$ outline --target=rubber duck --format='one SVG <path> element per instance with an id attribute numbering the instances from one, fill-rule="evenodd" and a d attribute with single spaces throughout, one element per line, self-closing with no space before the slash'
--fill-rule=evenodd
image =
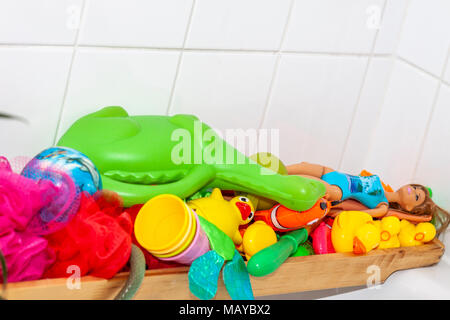
<path id="1" fill-rule="evenodd" d="M 423 222 L 416 225 L 416 231 L 415 240 L 424 243 L 428 242 L 432 240 L 433 240 L 436 235 L 436 230 L 435 226 L 431 223 L 427 222 Z"/>
<path id="2" fill-rule="evenodd" d="M 400 232 L 398 238 L 402 247 L 418 246 L 430 241 L 434 238 L 436 234 L 436 230 L 433 224 L 428 222 L 423 222 L 415 225 L 410 222 L 406 220 L 402 220 L 400 224 Z"/>
<path id="3" fill-rule="evenodd" d="M 255 210 L 252 203 L 247 197 L 241 196 L 236 197 L 228 201 L 224 199 L 220 189 L 214 188 L 210 196 L 189 201 L 187 204 L 192 209 L 198 214 L 213 224 L 231 238 L 236 245 L 240 245 L 242 242 L 242 236 L 239 230 L 239 226 L 247 224 L 253 219 Z"/>
<path id="4" fill-rule="evenodd" d="M 355 237 L 357 230 L 365 224 L 370 223 L 374 228 L 372 216 L 367 213 L 360 211 L 342 211 L 334 220 L 331 232 L 331 237 L 333 246 L 336 252 L 353 252 Z M 357 251 L 362 250 L 363 238 L 359 233 L 360 239 L 355 241 L 358 247 Z M 373 228 L 368 227 L 372 235 L 373 233 Z M 365 248 L 371 248 L 371 245 L 364 245 Z M 379 238 L 379 232 L 377 232 L 378 236 Z"/>
<path id="5" fill-rule="evenodd" d="M 380 243 L 380 234 L 379 230 L 372 221 L 370 221 L 363 224 L 363 225 L 356 229 L 355 236 L 353 240 L 353 253 L 358 254 L 364 254 L 378 247 Z"/>
<path id="6" fill-rule="evenodd" d="M 277 237 L 275 231 L 263 221 L 256 221 L 248 227 L 245 231 L 243 236 L 242 247 L 242 251 L 247 259 L 248 260 L 255 254 L 261 250 L 277 242 Z"/>
<path id="7" fill-rule="evenodd" d="M 385 217 L 380 220 L 374 221 L 374 223 L 380 231 L 380 244 L 378 248 L 381 249 L 395 248 L 400 247 L 400 242 L 398 236 L 400 229 L 400 219 L 394 216 L 388 216 L 390 217 Z"/>

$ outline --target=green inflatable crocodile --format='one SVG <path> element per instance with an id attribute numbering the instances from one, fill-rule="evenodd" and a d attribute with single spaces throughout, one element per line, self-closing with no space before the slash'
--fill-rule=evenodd
<path id="1" fill-rule="evenodd" d="M 59 140 L 58 145 L 73 148 L 87 155 L 97 167 L 101 175 L 104 188 L 115 191 L 123 197 L 125 207 L 144 202 L 159 194 L 169 193 L 185 198 L 205 187 L 215 187 L 225 190 L 243 191 L 274 200 L 293 210 L 303 211 L 312 207 L 318 199 L 325 195 L 325 186 L 320 182 L 296 176 L 283 176 L 263 167 L 248 158 L 224 141 L 208 126 L 191 115 L 159 116 L 130 116 L 122 107 L 106 107 L 98 111 L 87 115 L 77 120 Z"/>

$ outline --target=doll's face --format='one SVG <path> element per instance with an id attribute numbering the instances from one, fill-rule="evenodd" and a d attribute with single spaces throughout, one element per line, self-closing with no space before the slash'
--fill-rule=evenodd
<path id="1" fill-rule="evenodd" d="M 410 185 L 406 185 L 402 187 L 396 192 L 399 194 L 399 200 L 398 202 L 402 208 L 408 211 L 410 211 L 416 207 L 416 206 L 420 205 L 425 201 L 426 195 L 424 191 L 421 188 Z"/>

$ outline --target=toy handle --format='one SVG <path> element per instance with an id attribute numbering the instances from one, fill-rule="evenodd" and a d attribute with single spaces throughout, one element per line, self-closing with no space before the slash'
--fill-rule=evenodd
<path id="1" fill-rule="evenodd" d="M 247 266 L 248 271 L 251 275 L 259 277 L 267 275 L 275 271 L 292 253 L 296 252 L 298 245 L 306 241 L 308 236 L 308 231 L 304 228 L 296 230 L 281 236 L 278 242 L 258 252 L 249 259 Z"/>

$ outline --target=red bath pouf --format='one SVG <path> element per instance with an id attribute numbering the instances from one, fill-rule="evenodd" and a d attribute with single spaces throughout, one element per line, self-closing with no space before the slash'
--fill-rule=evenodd
<path id="1" fill-rule="evenodd" d="M 74 268 L 79 267 L 80 276 L 89 275 L 109 279 L 121 270 L 128 262 L 131 252 L 131 246 L 132 222 L 129 214 L 121 209 L 121 198 L 115 193 L 108 191 L 103 191 L 92 196 L 83 192 L 80 208 L 78 212 L 65 228 L 46 237 L 50 246 L 56 254 L 56 261 L 46 272 L 44 276 L 50 278 L 67 277 L 73 274 Z"/>

